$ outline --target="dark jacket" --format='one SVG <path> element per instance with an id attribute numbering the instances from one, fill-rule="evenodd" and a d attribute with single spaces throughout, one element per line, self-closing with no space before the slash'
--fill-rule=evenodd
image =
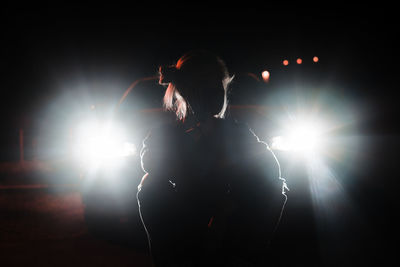
<path id="1" fill-rule="evenodd" d="M 230 260 L 256 261 L 264 254 L 278 220 L 285 198 L 282 193 L 283 185 L 280 175 L 279 166 L 275 157 L 265 144 L 260 142 L 254 134 L 244 125 L 224 120 L 214 119 L 206 123 L 198 125 L 190 129 L 186 129 L 184 124 L 168 125 L 153 130 L 144 141 L 141 153 L 143 170 L 148 174 L 139 187 L 138 201 L 143 222 L 149 236 L 152 255 L 157 265 L 173 266 L 178 263 L 190 263 L 189 266 L 201 266 L 226 263 Z"/>

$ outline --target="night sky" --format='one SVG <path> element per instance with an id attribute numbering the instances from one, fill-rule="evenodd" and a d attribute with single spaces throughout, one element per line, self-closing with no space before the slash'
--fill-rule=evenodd
<path id="1" fill-rule="evenodd" d="M 33 128 L 48 106 L 57 99 L 59 95 L 79 85 L 79 81 L 85 80 L 87 84 L 106 82 L 114 85 L 113 89 L 119 96 L 135 79 L 156 74 L 159 65 L 174 63 L 183 53 L 196 48 L 209 49 L 223 58 L 232 73 L 259 72 L 265 68 L 273 70 L 279 68 L 283 58 L 311 57 L 315 55 L 319 56 L 324 70 L 347 87 L 348 93 L 366 112 L 358 126 L 363 137 L 370 137 L 372 141 L 364 151 L 368 173 L 361 171 L 362 181 L 358 186 L 351 189 L 362 211 L 371 222 L 371 241 L 366 235 L 364 241 L 382 244 L 376 252 L 381 253 L 394 232 L 390 229 L 396 225 L 392 214 L 397 212 L 394 195 L 398 176 L 396 157 L 399 146 L 397 85 L 398 45 L 394 39 L 399 35 L 393 6 L 323 6 L 250 4 L 233 2 L 226 6 L 187 3 L 185 4 L 138 4 L 133 5 L 101 4 L 97 1 L 90 4 L 62 4 L 42 6 L 7 6 L 2 9 L 1 104 L 3 145 L 9 132 L 20 127 Z"/>
<path id="2" fill-rule="evenodd" d="M 224 6 L 213 6 L 197 4 L 116 5 L 95 3 L 74 5 L 64 4 L 41 6 L 22 6 L 6 7 L 2 12 L 3 22 L 2 63 L 3 83 L 2 101 L 6 100 L 7 105 L 2 104 L 2 110 L 15 114 L 14 107 L 22 112 L 21 107 L 35 105 L 32 101 L 38 101 L 60 89 L 60 85 L 80 75 L 87 77 L 106 75 L 120 79 L 122 87 L 127 87 L 135 78 L 155 74 L 159 64 L 171 64 L 186 51 L 197 48 L 206 48 L 221 56 L 227 63 L 231 72 L 259 72 L 262 68 L 277 66 L 284 57 L 292 58 L 319 55 L 326 64 L 340 76 L 347 78 L 351 77 L 360 91 L 360 97 L 370 96 L 383 99 L 375 95 L 376 87 L 385 83 L 388 94 L 394 86 L 387 79 L 393 79 L 395 56 L 393 38 L 396 34 L 395 19 L 389 7 L 369 7 L 345 6 L 321 7 L 309 5 L 242 5 L 234 3 Z"/>

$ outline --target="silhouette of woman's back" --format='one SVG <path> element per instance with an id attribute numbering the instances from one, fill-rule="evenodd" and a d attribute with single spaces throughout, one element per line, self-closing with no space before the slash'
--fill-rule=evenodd
<path id="1" fill-rule="evenodd" d="M 160 82 L 169 84 L 164 98 L 167 108 L 174 109 L 181 120 L 172 125 L 166 125 L 152 130 L 145 140 L 141 153 L 142 166 L 146 173 L 139 186 L 138 201 L 143 222 L 147 232 L 152 255 L 156 265 L 173 266 L 179 265 L 200 266 L 226 263 L 239 260 L 250 261 L 259 258 L 268 243 L 279 216 L 284 199 L 278 164 L 266 145 L 258 141 L 257 137 L 244 126 L 222 118 L 226 107 L 226 91 L 230 80 L 223 62 L 216 57 L 206 52 L 192 52 L 181 58 L 177 65 L 166 70 L 160 68 Z"/>

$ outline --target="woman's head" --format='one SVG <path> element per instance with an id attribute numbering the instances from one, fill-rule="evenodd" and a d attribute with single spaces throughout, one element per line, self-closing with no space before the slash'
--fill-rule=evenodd
<path id="1" fill-rule="evenodd" d="M 192 51 L 182 56 L 175 65 L 166 67 L 160 67 L 160 84 L 168 85 L 164 98 L 164 105 L 167 109 L 175 111 L 179 119 L 184 120 L 190 114 L 192 114 L 201 120 L 209 116 L 213 116 L 223 118 L 227 107 L 227 92 L 228 86 L 232 79 L 229 74 L 224 62 L 218 57 L 209 52 L 201 50 L 202 51 Z"/>

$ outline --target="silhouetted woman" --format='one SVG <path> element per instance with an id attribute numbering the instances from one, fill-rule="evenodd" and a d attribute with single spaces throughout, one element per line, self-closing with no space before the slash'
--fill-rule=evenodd
<path id="1" fill-rule="evenodd" d="M 148 236 L 150 249 L 154 262 L 158 266 L 221 266 L 235 264 L 242 266 L 253 264 L 262 264 L 268 243 L 277 224 L 285 201 L 284 188 L 284 180 L 280 178 L 280 170 L 276 159 L 266 144 L 261 142 L 247 127 L 224 118 L 227 107 L 227 92 L 229 84 L 232 80 L 223 61 L 213 54 L 203 51 L 196 51 L 184 54 L 174 66 L 160 67 L 160 84 L 168 85 L 164 98 L 165 109 L 174 111 L 178 119 L 175 124 L 169 124 L 152 130 L 144 141 L 141 156 L 143 169 L 146 173 L 138 187 L 138 200 L 142 221 Z"/>

